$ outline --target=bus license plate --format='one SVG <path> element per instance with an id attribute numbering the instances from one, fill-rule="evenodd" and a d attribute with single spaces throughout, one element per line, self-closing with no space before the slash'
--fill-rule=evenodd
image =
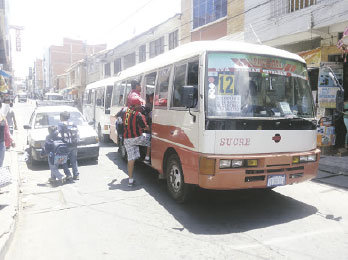
<path id="1" fill-rule="evenodd" d="M 282 175 L 268 175 L 267 180 L 267 187 L 271 187 L 285 185 L 286 183 L 286 178 L 285 174 L 280 174 Z"/>

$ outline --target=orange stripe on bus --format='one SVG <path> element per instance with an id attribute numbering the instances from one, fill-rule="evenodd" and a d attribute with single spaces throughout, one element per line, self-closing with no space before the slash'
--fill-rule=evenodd
<path id="1" fill-rule="evenodd" d="M 170 141 L 175 143 L 184 145 L 191 148 L 194 148 L 194 146 L 185 133 L 182 129 L 174 126 L 157 124 L 158 123 L 153 123 L 152 126 L 152 135 L 157 137 L 159 138 L 166 139 Z"/>

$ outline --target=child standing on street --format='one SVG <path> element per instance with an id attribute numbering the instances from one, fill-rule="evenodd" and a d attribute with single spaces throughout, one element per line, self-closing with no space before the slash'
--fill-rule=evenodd
<path id="1" fill-rule="evenodd" d="M 59 171 L 58 166 L 59 168 L 59 163 L 55 162 L 55 141 L 59 141 L 61 139 L 58 134 L 59 134 L 56 126 L 49 126 L 48 129 L 49 134 L 46 138 L 45 142 L 44 153 L 48 155 L 48 161 L 49 167 L 51 171 L 51 176 L 48 181 L 51 183 L 58 181 L 58 184 L 63 184 L 64 180 L 63 177 L 64 175 Z"/>

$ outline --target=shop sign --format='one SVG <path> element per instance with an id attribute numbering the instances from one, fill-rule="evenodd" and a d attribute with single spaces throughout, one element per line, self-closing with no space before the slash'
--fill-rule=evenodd
<path id="1" fill-rule="evenodd" d="M 333 71 L 340 82 L 342 85 L 343 75 L 343 64 L 341 63 L 329 62 L 321 62 L 320 65 L 318 84 L 318 99 L 319 107 L 324 108 L 336 108 L 336 94 L 338 89 L 340 88 L 336 87 L 328 72 L 330 72 L 326 69 L 321 69 L 324 67 L 330 67 Z"/>
<path id="2" fill-rule="evenodd" d="M 308 67 L 318 67 L 320 66 L 321 58 L 321 48 L 317 48 L 317 49 L 306 51 L 298 53 L 298 55 L 299 55 L 305 60 Z"/>

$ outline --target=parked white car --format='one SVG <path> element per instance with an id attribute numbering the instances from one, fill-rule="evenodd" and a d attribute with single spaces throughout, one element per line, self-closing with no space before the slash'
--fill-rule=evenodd
<path id="1" fill-rule="evenodd" d="M 70 118 L 69 121 L 73 122 L 77 127 L 79 131 L 80 140 L 78 144 L 78 159 L 89 159 L 98 160 L 99 152 L 99 141 L 97 133 L 87 121 L 77 108 L 70 106 L 40 106 L 35 109 L 30 118 L 29 125 L 24 125 L 24 129 L 27 129 L 28 159 L 28 165 L 31 165 L 37 161 L 43 161 L 47 160 L 47 156 L 41 154 L 48 131 L 48 126 L 52 125 L 57 126 L 60 121 L 60 113 L 67 110 L 70 114 Z"/>

